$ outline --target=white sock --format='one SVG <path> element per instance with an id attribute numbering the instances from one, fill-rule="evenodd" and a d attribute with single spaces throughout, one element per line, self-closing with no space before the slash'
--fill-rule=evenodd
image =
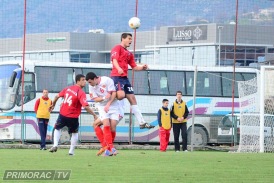
<path id="1" fill-rule="evenodd" d="M 78 133 L 72 133 L 71 142 L 69 153 L 70 154 L 74 154 L 74 150 L 76 145 L 77 145 L 78 139 Z"/>
<path id="2" fill-rule="evenodd" d="M 142 115 L 140 110 L 138 106 L 139 105 L 132 105 L 131 107 L 132 111 L 135 116 L 137 120 L 140 125 L 145 123 L 145 122 Z"/>
<path id="3" fill-rule="evenodd" d="M 54 145 L 52 146 L 57 147 L 58 145 L 58 143 L 60 139 L 61 134 L 61 130 L 59 130 L 55 129 L 54 132 Z"/>

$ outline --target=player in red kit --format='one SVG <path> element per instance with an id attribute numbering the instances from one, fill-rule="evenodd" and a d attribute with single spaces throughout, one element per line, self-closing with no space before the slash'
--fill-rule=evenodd
<path id="1" fill-rule="evenodd" d="M 52 107 L 51 105 L 50 110 L 51 112 L 54 108 L 59 98 L 63 98 L 64 99 L 61 106 L 59 115 L 54 127 L 55 128 L 54 133 L 54 143 L 53 147 L 48 151 L 53 153 L 57 151 L 58 144 L 61 134 L 61 129 L 66 126 L 68 127 L 68 131 L 71 136 L 71 143 L 69 153 L 69 155 L 74 155 L 74 150 L 78 140 L 79 118 L 80 113 L 81 115 L 81 109 L 82 107 L 89 113 L 94 116 L 94 120 L 98 119 L 97 118 L 96 114 L 94 113 L 87 102 L 85 93 L 82 89 L 86 84 L 85 76 L 81 74 L 78 74 L 75 79 L 76 80 L 76 84 L 63 89 L 60 93 L 56 95 L 52 103 Z"/>
<path id="2" fill-rule="evenodd" d="M 134 56 L 131 52 L 126 49 L 130 46 L 130 45 L 132 41 L 132 35 L 129 33 L 123 33 L 121 36 L 121 42 L 120 44 L 115 46 L 111 51 L 111 60 L 113 65 L 111 73 L 111 77 L 113 80 L 116 88 L 118 101 L 126 97 L 128 100 L 131 106 L 132 111 L 136 118 L 139 123 L 141 129 L 146 128 L 153 128 L 155 127 L 149 124 L 144 121 L 143 116 L 137 104 L 137 103 L 132 86 L 128 79 L 128 64 L 133 70 L 138 71 L 145 70 L 149 67 L 146 64 L 142 65 L 138 65 L 135 63 Z"/>

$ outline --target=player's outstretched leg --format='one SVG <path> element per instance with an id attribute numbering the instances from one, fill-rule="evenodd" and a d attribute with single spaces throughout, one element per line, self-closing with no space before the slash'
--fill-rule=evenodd
<path id="1" fill-rule="evenodd" d="M 100 126 L 96 126 L 95 128 L 94 126 L 94 130 L 97 137 L 101 145 L 101 146 L 100 150 L 96 153 L 97 156 L 102 155 L 100 154 L 104 153 L 104 151 L 108 148 L 106 143 L 104 137 L 103 131 Z"/>
<path id="2" fill-rule="evenodd" d="M 132 111 L 136 118 L 139 123 L 140 127 L 140 129 L 149 128 L 147 129 L 153 128 L 156 126 L 150 125 L 151 124 L 145 122 L 142 115 L 140 110 L 138 106 L 139 105 L 133 105 L 131 106 L 132 110 Z"/>
<path id="3" fill-rule="evenodd" d="M 104 138 L 108 147 L 108 149 L 106 149 L 103 155 L 104 156 L 110 156 L 114 155 L 112 154 L 111 150 L 113 147 L 112 137 L 111 133 L 110 126 L 106 126 L 102 127 L 104 128 L 103 132 L 104 134 Z"/>
<path id="4" fill-rule="evenodd" d="M 58 150 L 57 146 L 54 146 L 50 148 L 49 152 L 54 153 L 52 152 L 57 152 L 57 148 Z"/>
<path id="5" fill-rule="evenodd" d="M 77 146 L 78 138 L 78 133 L 72 133 L 71 142 L 69 153 L 69 155 L 74 155 L 74 151 L 76 144 Z"/>
<path id="6" fill-rule="evenodd" d="M 54 143 L 53 147 L 50 148 L 49 152 L 54 153 L 52 152 L 57 152 L 58 147 L 58 143 L 60 139 L 61 134 L 61 130 L 54 129 Z"/>

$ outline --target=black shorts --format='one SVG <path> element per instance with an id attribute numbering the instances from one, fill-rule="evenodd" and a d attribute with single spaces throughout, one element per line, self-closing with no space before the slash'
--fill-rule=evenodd
<path id="1" fill-rule="evenodd" d="M 68 126 L 68 132 L 69 134 L 74 133 L 78 133 L 79 127 L 79 118 L 72 118 L 66 117 L 60 114 L 59 115 L 55 124 L 54 128 L 58 130 L 59 130 L 66 126 L 67 128 Z"/>
<path id="2" fill-rule="evenodd" d="M 112 76 L 111 78 L 113 79 L 116 90 L 117 91 L 122 90 L 126 93 L 124 94 L 134 94 L 133 88 L 130 83 L 127 77 Z"/>

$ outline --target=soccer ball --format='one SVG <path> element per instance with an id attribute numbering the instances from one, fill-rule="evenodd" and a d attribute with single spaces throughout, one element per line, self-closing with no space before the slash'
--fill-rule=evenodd
<path id="1" fill-rule="evenodd" d="M 132 17 L 129 21 L 128 23 L 130 28 L 134 29 L 138 29 L 140 26 L 141 25 L 140 20 L 138 17 Z"/>

